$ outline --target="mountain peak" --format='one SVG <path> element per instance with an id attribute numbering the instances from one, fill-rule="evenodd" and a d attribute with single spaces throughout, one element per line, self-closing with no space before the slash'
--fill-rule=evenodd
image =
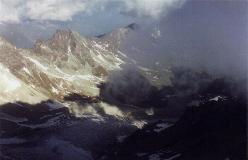
<path id="1" fill-rule="evenodd" d="M 35 45 L 35 46 L 37 49 L 44 48 L 48 48 L 56 50 L 59 52 L 63 52 L 69 48 L 67 47 L 73 44 L 75 46 L 78 42 L 78 37 L 80 37 L 78 33 L 74 32 L 69 29 L 58 29 L 60 30 L 56 30 L 56 31 L 51 38 L 45 41 L 37 41 Z"/>
<path id="2" fill-rule="evenodd" d="M 132 23 L 128 25 L 123 27 L 117 28 L 113 30 L 110 32 L 104 33 L 96 36 L 97 38 L 101 38 L 106 37 L 111 35 L 112 36 L 116 36 L 121 37 L 119 36 L 124 37 L 120 35 L 124 35 L 130 31 L 133 30 L 133 31 L 138 29 L 139 27 L 140 26 L 136 23 Z"/>
<path id="3" fill-rule="evenodd" d="M 130 24 L 123 28 L 125 28 L 135 30 L 139 28 L 139 25 L 136 23 L 132 23 Z"/>
<path id="4" fill-rule="evenodd" d="M 53 39 L 59 39 L 57 40 L 62 39 L 66 39 L 70 38 L 73 34 L 73 32 L 69 29 L 58 29 L 58 31 L 57 29 L 55 33 L 52 38 Z"/>

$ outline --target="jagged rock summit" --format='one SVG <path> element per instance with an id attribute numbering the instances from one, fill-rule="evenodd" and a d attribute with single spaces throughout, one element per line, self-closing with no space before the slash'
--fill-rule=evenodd
<path id="1" fill-rule="evenodd" d="M 77 33 L 70 30 L 57 30 L 55 34 L 49 39 L 44 41 L 40 40 L 36 42 L 33 48 L 29 49 L 25 49 L 17 48 L 2 37 L 0 37 L 0 62 L 1 80 L 0 88 L 5 92 L 1 92 L 0 97 L 0 103 L 19 101 L 30 103 L 37 103 L 42 100 L 51 99 L 62 99 L 63 97 L 72 93 L 76 93 L 82 95 L 95 96 L 99 94 L 99 88 L 97 88 L 97 84 L 101 83 L 111 71 L 121 69 L 121 64 L 126 63 L 121 59 L 122 55 L 119 54 L 119 46 L 121 39 L 123 39 L 128 30 L 127 28 L 121 28 L 98 38 L 88 38 L 82 37 Z"/>

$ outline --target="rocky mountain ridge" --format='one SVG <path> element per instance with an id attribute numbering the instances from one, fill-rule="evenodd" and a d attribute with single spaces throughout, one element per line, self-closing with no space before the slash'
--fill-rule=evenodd
<path id="1" fill-rule="evenodd" d="M 118 48 L 121 41 L 130 29 L 131 28 L 121 28 L 103 36 L 102 38 L 92 37 L 94 38 L 86 38 L 82 37 L 77 33 L 70 30 L 57 30 L 55 34 L 49 39 L 45 41 L 40 40 L 36 42 L 33 48 L 29 49 L 23 49 L 17 48 L 2 37 L 0 39 L 0 56 L 1 72 L 3 76 L 0 88 L 5 88 L 4 92 L 1 95 L 1 103 L 18 101 L 21 100 L 28 103 L 37 103 L 42 100 L 51 99 L 61 99 L 65 96 L 71 93 L 76 93 L 82 95 L 94 96 L 99 94 L 99 90 L 96 85 L 105 80 L 107 75 L 113 70 L 121 70 L 121 64 L 125 63 L 122 59 L 124 55 L 120 55 Z M 15 92 L 15 96 L 11 93 Z"/>

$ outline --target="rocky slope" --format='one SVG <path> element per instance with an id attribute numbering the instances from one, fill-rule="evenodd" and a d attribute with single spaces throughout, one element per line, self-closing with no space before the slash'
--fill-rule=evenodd
<path id="1" fill-rule="evenodd" d="M 105 147 L 110 143 L 114 142 L 133 131 L 144 126 L 146 122 L 139 118 L 134 117 L 132 112 L 141 113 L 146 116 L 145 109 L 139 109 L 131 105 L 126 105 L 125 111 L 114 104 L 109 103 L 99 95 L 101 89 L 99 85 L 107 80 L 109 75 L 114 71 L 119 71 L 123 69 L 123 65 L 132 61 L 119 50 L 120 45 L 127 35 L 132 29 L 133 25 L 114 30 L 114 31 L 98 37 L 87 38 L 79 36 L 79 34 L 69 30 L 59 30 L 49 39 L 45 41 L 41 40 L 37 41 L 33 48 L 27 49 L 17 48 L 3 38 L 0 38 L 0 117 L 0 159 L 6 160 L 10 159 L 31 160 L 40 157 L 40 159 L 62 159 L 67 160 L 69 156 L 75 159 L 90 159 L 97 158 Z M 41 153 L 46 149 L 46 154 Z"/>
<path id="2" fill-rule="evenodd" d="M 32 103 L 47 99 L 61 99 L 65 96 L 71 93 L 76 93 L 81 95 L 98 96 L 99 90 L 96 85 L 105 80 L 110 71 L 115 70 L 119 70 L 124 62 L 120 57 L 124 57 L 118 53 L 118 48 L 121 40 L 129 30 L 131 28 L 122 28 L 100 38 L 88 38 L 80 37 L 78 33 L 73 32 L 69 30 L 58 30 L 51 38 L 46 41 L 37 41 L 32 49 L 20 49 L 9 43 L 4 38 L 0 38 L 0 61 L 2 77 L 0 86 L 4 91 L 1 96 L 1 103 L 21 100 L 25 102 Z M 15 92 L 15 97 L 11 94 Z M 7 85 L 11 88 L 6 89 Z"/>
<path id="3" fill-rule="evenodd" d="M 205 89 L 205 93 L 201 92 L 196 103 L 192 103 L 188 105 L 180 120 L 175 123 L 165 120 L 160 120 L 149 125 L 125 138 L 122 142 L 116 143 L 106 149 L 106 154 L 100 159 L 113 160 L 125 160 L 129 159 L 136 160 L 205 160 L 209 159 L 214 160 L 222 160 L 232 159 L 243 160 L 247 159 L 246 155 L 247 147 L 246 143 L 247 139 L 247 134 L 246 130 L 247 122 L 247 98 L 245 94 L 237 95 L 234 96 L 229 93 L 234 93 L 235 91 L 227 91 L 228 86 L 222 87 L 213 85 L 214 83 Z"/>
<path id="4" fill-rule="evenodd" d="M 33 48 L 27 49 L 17 48 L 0 36 L 0 160 L 30 160 L 37 159 L 52 160 L 57 159 L 62 160 L 75 159 L 82 160 L 103 159 L 112 160 L 131 159 L 154 160 L 165 159 L 169 160 L 176 159 L 217 159 L 243 159 L 245 150 L 245 124 L 246 112 L 245 105 L 246 99 L 242 96 L 246 95 L 245 87 L 246 81 L 234 83 L 231 79 L 218 78 L 205 72 L 182 68 L 162 68 L 158 65 L 152 68 L 142 66 L 142 64 L 133 60 L 120 49 L 121 45 L 128 35 L 138 27 L 134 24 L 127 26 L 97 37 L 87 38 L 79 36 L 79 34 L 69 30 L 58 30 L 50 39 L 37 41 Z M 236 149 L 232 150 L 231 145 L 235 145 Z M 183 116 L 177 121 L 182 114 Z"/>
<path id="5" fill-rule="evenodd" d="M 38 40 L 32 48 L 26 49 L 17 48 L 2 37 L 0 39 L 0 59 L 1 71 L 5 78 L 2 78 L 1 81 L 7 81 L 11 78 L 13 83 L 16 82 L 12 89 L 15 87 L 15 96 L 12 95 L 13 92 L 4 92 L 0 97 L 0 103 L 11 102 L 22 100 L 23 102 L 34 103 L 40 102 L 42 100 L 52 99 L 61 100 L 67 95 L 75 93 L 80 95 L 95 96 L 99 95 L 99 88 L 97 87 L 100 83 L 105 82 L 109 74 L 113 71 L 121 70 L 126 63 L 129 68 L 136 68 L 154 85 L 158 86 L 165 83 L 169 84 L 168 80 L 171 74 L 170 72 L 166 72 L 160 71 L 154 68 L 148 68 L 142 67 L 142 64 L 136 64 L 136 62 L 121 51 L 121 46 L 130 34 L 139 28 L 137 24 L 131 24 L 125 27 L 118 28 L 109 33 L 104 34 L 97 37 L 85 38 L 87 37 L 82 37 L 77 33 L 70 30 L 57 30 L 55 34 L 48 40 Z M 2 82 L 0 87 L 6 87 L 6 83 Z M 4 73 L 8 70 L 9 74 Z"/>

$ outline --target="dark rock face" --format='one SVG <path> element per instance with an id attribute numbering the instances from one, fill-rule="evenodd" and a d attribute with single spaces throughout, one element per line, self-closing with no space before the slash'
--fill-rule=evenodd
<path id="1" fill-rule="evenodd" d="M 18 160 L 32 160 L 37 158 L 46 160 L 63 159 L 67 160 L 69 156 L 77 160 L 90 160 L 95 159 L 101 155 L 102 155 L 103 150 L 107 145 L 116 141 L 116 136 L 132 132 L 137 129 L 128 122 L 120 120 L 114 116 L 104 115 L 95 116 L 91 114 L 85 114 L 85 117 L 77 117 L 68 111 L 70 110 L 62 104 L 51 100 L 34 105 L 32 105 L 20 102 L 10 103 L 0 106 L 0 152 L 1 150 L 0 159 L 3 160 L 7 160 L 11 159 Z M 90 104 L 94 104 L 98 102 L 98 100 L 91 97 L 82 97 L 78 95 L 71 95 L 66 102 L 72 100 L 81 104 L 87 103 Z"/>
<path id="2" fill-rule="evenodd" d="M 70 101 L 77 102 L 82 104 L 89 103 L 96 103 L 100 102 L 100 98 L 99 97 L 95 97 L 85 96 L 79 95 L 75 93 L 73 94 L 71 94 L 65 97 L 64 98 L 65 101 Z"/>
<path id="3" fill-rule="evenodd" d="M 214 101 L 209 101 L 202 104 L 198 107 L 188 107 L 179 121 L 173 125 L 168 125 L 168 128 L 161 130 L 156 130 L 156 126 L 164 122 L 157 122 L 148 126 L 141 130 L 126 138 L 124 142 L 113 147 L 113 150 L 106 159 L 117 159 L 122 160 L 133 159 L 131 160 L 140 159 L 148 159 L 152 157 L 159 157 L 162 159 L 166 159 L 195 160 L 205 160 L 209 159 L 214 160 L 224 159 L 228 158 L 231 159 L 246 160 L 246 142 L 247 138 L 246 131 L 246 103 L 245 99 L 233 98 L 228 97 L 224 100 Z"/>
<path id="4" fill-rule="evenodd" d="M 186 77 L 185 80 L 174 83 L 174 86 L 163 88 L 160 92 L 160 94 L 166 96 L 168 101 L 180 101 L 181 105 L 185 104 L 185 111 L 177 122 L 173 123 L 167 120 L 162 120 L 152 123 L 130 135 L 121 143 L 112 144 L 106 151 L 106 152 L 102 159 L 113 160 L 111 159 L 125 160 L 129 159 L 136 160 L 164 159 L 169 160 L 206 160 L 210 159 L 212 160 L 229 159 L 246 160 L 246 151 L 247 133 L 246 129 L 247 123 L 246 115 L 247 111 L 247 97 L 245 83 L 235 83 L 222 78 L 213 79 L 205 75 L 202 80 L 198 78 L 188 78 L 193 76 L 187 73 L 189 77 Z M 199 79 L 197 86 L 192 91 L 192 86 L 187 88 L 187 84 L 188 84 Z M 190 92 L 184 91 L 190 89 Z M 188 103 L 191 101 L 196 103 Z M 202 77 L 201 73 L 199 76 Z"/>
<path id="5" fill-rule="evenodd" d="M 47 101 L 45 102 L 41 102 L 40 104 L 32 105 L 20 102 L 16 103 L 10 103 L 0 106 L 0 115 L 1 113 L 0 126 L 1 132 L 0 138 L 17 137 L 24 137 L 34 133 L 35 130 L 38 130 L 44 128 L 57 127 L 65 122 L 66 122 L 67 119 L 71 119 L 73 117 L 69 114 L 69 110 L 61 104 L 51 101 Z"/>

